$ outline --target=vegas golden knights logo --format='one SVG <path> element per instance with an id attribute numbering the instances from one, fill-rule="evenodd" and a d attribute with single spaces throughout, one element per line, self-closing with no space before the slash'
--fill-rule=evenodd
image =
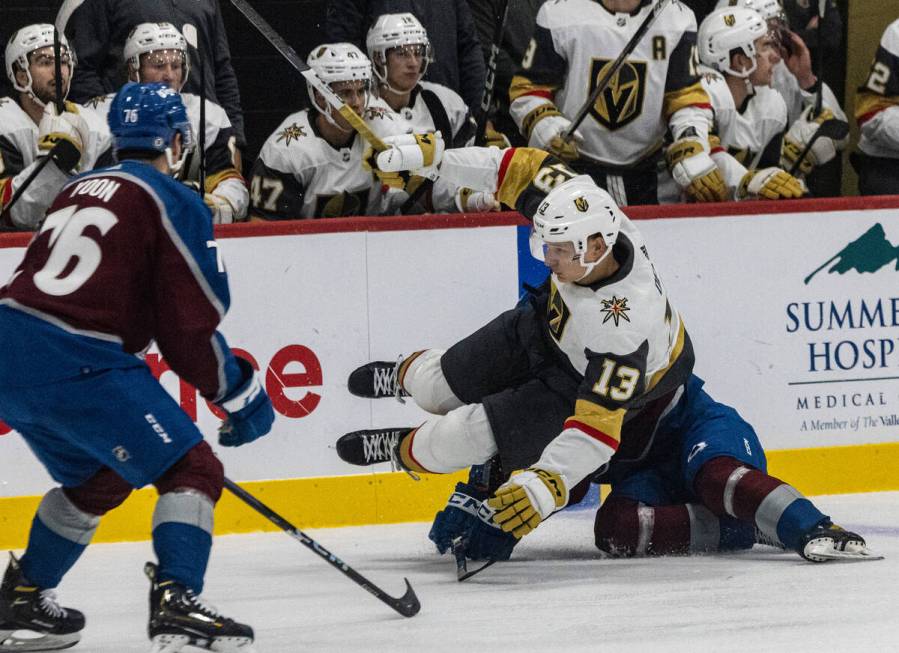
<path id="1" fill-rule="evenodd" d="M 547 319 L 550 332 L 553 337 L 557 342 L 561 342 L 565 327 L 570 317 L 570 311 L 564 301 L 556 286 L 555 282 L 551 282 L 550 294 L 548 302 Z"/>
<path id="2" fill-rule="evenodd" d="M 590 114 L 602 125 L 611 131 L 624 127 L 641 115 L 643 109 L 648 67 L 646 62 L 626 61 L 612 77 L 608 85 L 590 109 Z M 603 76 L 607 67 L 611 66 L 612 61 L 607 59 L 594 59 L 591 64 L 590 87 L 587 94 L 591 93 Z"/>
<path id="3" fill-rule="evenodd" d="M 586 213 L 589 208 L 589 204 L 586 199 L 587 198 L 581 197 L 577 197 L 574 201 L 575 208 L 580 212 Z"/>
<path id="4" fill-rule="evenodd" d="M 735 16 L 731 14 L 728 14 L 724 16 L 724 21 L 725 25 L 729 27 L 733 27 L 735 25 L 736 19 L 735 21 Z"/>

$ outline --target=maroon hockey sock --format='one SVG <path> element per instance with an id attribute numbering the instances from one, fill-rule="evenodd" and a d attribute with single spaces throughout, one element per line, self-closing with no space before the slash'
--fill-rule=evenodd
<path id="1" fill-rule="evenodd" d="M 694 489 L 704 505 L 716 515 L 721 516 L 729 515 L 754 524 L 759 507 L 766 498 L 779 487 L 787 484 L 780 480 L 730 457 L 717 457 L 704 464 L 697 474 L 694 483 Z"/>
<path id="2" fill-rule="evenodd" d="M 618 556 L 683 554 L 690 552 L 691 536 L 691 516 L 686 504 L 653 507 L 644 505 L 630 499 L 610 497 L 603 504 L 597 513 L 594 530 L 596 546 L 607 553 Z"/>

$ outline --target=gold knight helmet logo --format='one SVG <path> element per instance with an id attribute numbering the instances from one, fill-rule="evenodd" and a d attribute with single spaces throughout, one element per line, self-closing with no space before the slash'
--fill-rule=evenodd
<path id="1" fill-rule="evenodd" d="M 611 78 L 603 92 L 599 94 L 596 101 L 590 108 L 590 115 L 600 124 L 611 132 L 624 127 L 632 122 L 642 114 L 647 81 L 648 65 L 645 61 L 628 61 L 624 62 Z M 591 63 L 589 87 L 587 91 L 588 97 L 613 62 L 607 59 L 594 59 Z"/>
<path id="2" fill-rule="evenodd" d="M 589 203 L 583 196 L 575 198 L 574 203 L 575 207 L 579 212 L 586 213 L 589 208 Z"/>
<path id="3" fill-rule="evenodd" d="M 724 16 L 724 21 L 725 25 L 729 27 L 733 27 L 736 23 L 735 16 L 731 14 L 728 14 Z"/>

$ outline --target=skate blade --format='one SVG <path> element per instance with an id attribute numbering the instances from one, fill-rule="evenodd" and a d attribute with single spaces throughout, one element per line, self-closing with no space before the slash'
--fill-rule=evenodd
<path id="1" fill-rule="evenodd" d="M 209 647 L 209 650 L 219 653 L 256 653 L 252 639 L 244 637 L 221 637 L 215 639 Z"/>
<path id="2" fill-rule="evenodd" d="M 25 653 L 35 651 L 51 651 L 67 649 L 76 645 L 80 640 L 80 632 L 61 635 L 47 634 L 39 634 L 33 631 L 23 630 L 10 630 L 0 629 L 0 653 L 12 652 L 19 653 Z M 34 636 L 28 637 L 22 637 L 25 632 Z"/>
<path id="3" fill-rule="evenodd" d="M 186 635 L 162 634 L 154 636 L 151 640 L 152 646 L 150 653 L 179 653 L 184 646 L 190 644 L 190 638 Z"/>
<path id="4" fill-rule="evenodd" d="M 823 544 L 819 546 L 811 546 L 806 552 L 809 557 L 815 562 L 842 561 L 846 562 L 883 560 L 885 556 L 877 554 L 869 548 L 858 549 L 849 551 L 838 550 L 833 548 L 832 544 L 826 545 Z"/>
<path id="5" fill-rule="evenodd" d="M 252 639 L 245 637 L 219 637 L 201 647 L 217 653 L 256 653 Z M 156 635 L 152 640 L 153 647 L 149 653 L 179 653 L 184 646 L 202 646 L 196 642 L 192 642 L 190 637 L 186 635 L 168 634 Z"/>

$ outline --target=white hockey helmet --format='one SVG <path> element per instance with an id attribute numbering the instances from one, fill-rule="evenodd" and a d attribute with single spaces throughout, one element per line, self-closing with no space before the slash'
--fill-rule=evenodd
<path id="1" fill-rule="evenodd" d="M 350 43 L 327 43 L 315 47 L 308 56 L 306 62 L 320 80 L 329 85 L 339 82 L 355 81 L 359 80 L 363 81 L 366 94 L 366 107 L 368 102 L 372 75 L 371 63 L 364 53 L 355 45 Z M 314 107 L 331 123 L 336 124 L 326 103 L 321 106 L 317 101 L 313 85 L 307 81 L 306 84 L 309 97 Z"/>
<path id="2" fill-rule="evenodd" d="M 529 243 L 532 255 L 539 260 L 545 261 L 545 245 L 573 242 L 575 255 L 579 257 L 581 265 L 588 268 L 581 278 L 586 277 L 600 261 L 609 255 L 617 239 L 624 215 L 609 193 L 596 185 L 590 177 L 581 175 L 559 184 L 547 194 L 532 218 L 532 229 Z M 585 260 L 589 237 L 599 234 L 608 248 L 599 260 L 590 263 Z"/>
<path id="3" fill-rule="evenodd" d="M 173 24 L 166 22 L 158 23 L 140 23 L 133 28 L 126 39 L 123 50 L 123 55 L 130 72 L 134 72 L 138 77 L 136 81 L 140 82 L 140 57 L 144 54 L 164 50 L 174 50 L 182 52 L 182 65 L 183 73 L 181 82 L 183 87 L 187 80 L 190 70 L 190 60 L 186 40 Z"/>
<path id="4" fill-rule="evenodd" d="M 424 47 L 424 54 L 421 65 L 420 76 L 424 75 L 431 60 L 432 50 L 426 30 L 413 13 L 381 14 L 368 31 L 366 39 L 366 48 L 376 76 L 380 82 L 390 88 L 387 82 L 387 51 L 394 48 L 410 45 L 420 45 Z"/>
<path id="5" fill-rule="evenodd" d="M 715 9 L 730 8 L 746 8 L 755 10 L 766 20 L 773 20 L 785 21 L 786 17 L 781 0 L 719 0 Z"/>
<path id="6" fill-rule="evenodd" d="M 755 45 L 756 40 L 769 33 L 768 24 L 756 10 L 740 7 L 729 7 L 713 11 L 703 20 L 698 32 L 698 46 L 700 62 L 721 72 L 746 79 L 757 67 L 757 49 Z M 739 50 L 753 61 L 751 67 L 745 70 L 735 70 L 731 63 L 731 55 L 734 50 Z"/>
<path id="7" fill-rule="evenodd" d="M 54 45 L 54 28 L 52 24 L 39 23 L 26 26 L 18 30 L 10 37 L 5 49 L 5 60 L 6 74 L 15 90 L 29 94 L 39 105 L 45 105 L 33 91 L 32 86 L 33 82 L 30 70 L 28 55 L 35 50 Z M 68 56 L 70 81 L 76 64 L 76 57 L 64 34 L 60 33 L 59 38 L 63 60 Z M 26 85 L 21 85 L 17 82 L 15 72 L 15 64 L 26 73 L 27 81 Z M 64 96 L 68 95 L 70 83 L 63 91 Z"/>

